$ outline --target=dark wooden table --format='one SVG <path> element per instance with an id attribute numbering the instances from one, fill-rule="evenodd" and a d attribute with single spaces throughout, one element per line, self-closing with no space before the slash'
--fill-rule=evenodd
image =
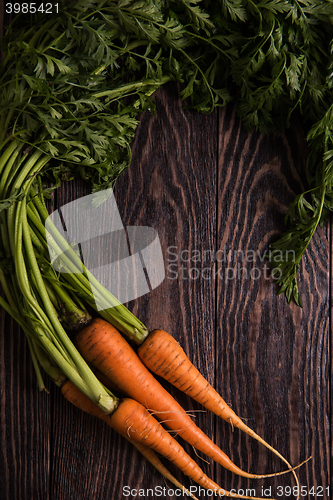
<path id="1" fill-rule="evenodd" d="M 162 245 L 166 274 L 163 283 L 149 294 L 129 303 L 128 307 L 151 329 L 161 327 L 174 335 L 203 374 L 243 419 L 295 465 L 312 455 L 312 459 L 297 472 L 302 486 L 301 499 L 329 499 L 331 444 L 331 228 L 318 229 L 303 259 L 299 281 L 303 308 L 287 303 L 284 296 L 279 296 L 263 256 L 283 228 L 283 216 L 294 195 L 303 189 L 302 180 L 307 151 L 302 128 L 296 118 L 290 130 L 268 136 L 246 132 L 232 106 L 204 115 L 182 109 L 175 85 L 168 85 L 156 94 L 157 112 L 155 117 L 148 112 L 142 116 L 134 143 L 132 165 L 117 181 L 115 192 L 124 225 L 151 226 L 157 231 Z M 174 486 L 166 482 L 131 446 L 102 423 L 74 408 L 62 398 L 59 390 L 48 382 L 49 394 L 38 392 L 35 376 L 24 335 L 4 311 L 0 311 L 0 500 L 98 500 L 128 498 L 176 498 Z M 283 464 L 260 444 L 206 412 L 196 411 L 196 422 L 239 466 L 252 472 L 265 473 L 284 469 Z M 223 487 L 271 498 L 294 498 L 290 489 L 295 485 L 290 475 L 256 481 L 240 478 L 197 456 L 190 447 L 185 446 L 207 474 Z M 63 186 L 56 196 L 54 209 L 90 191 L 80 181 Z M 201 410 L 200 406 L 164 383 L 187 410 Z M 192 484 L 171 465 L 164 462 L 187 487 Z M 123 489 L 126 485 L 133 490 L 129 496 Z M 165 488 L 160 496 L 157 487 Z"/>

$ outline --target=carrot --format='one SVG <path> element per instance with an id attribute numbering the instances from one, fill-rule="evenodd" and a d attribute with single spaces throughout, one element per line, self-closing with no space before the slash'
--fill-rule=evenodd
<path id="1" fill-rule="evenodd" d="M 112 381 L 103 373 L 98 370 L 95 370 L 94 373 L 96 377 L 105 387 L 109 389 L 118 396 L 117 392 L 118 393 L 121 393 L 121 391 L 117 385 Z"/>
<path id="2" fill-rule="evenodd" d="M 62 393 L 67 400 L 82 410 L 101 419 L 120 434 L 125 437 L 131 442 L 135 442 L 138 446 L 139 450 L 149 449 L 160 454 L 169 460 L 176 466 L 186 475 L 202 487 L 213 491 L 221 496 L 257 500 L 263 500 L 255 497 L 234 494 L 222 488 L 207 476 L 196 463 L 185 451 L 181 446 L 158 422 L 149 412 L 145 407 L 133 399 L 125 398 L 121 401 L 117 409 L 111 414 L 106 414 L 76 387 L 69 379 L 62 387 Z M 156 455 L 150 454 L 155 463 Z"/>
<path id="3" fill-rule="evenodd" d="M 138 350 L 138 356 L 146 366 L 154 373 L 160 376 L 199 403 L 207 409 L 255 439 L 271 451 L 283 461 L 290 469 L 294 477 L 298 489 L 299 491 L 299 481 L 289 462 L 274 448 L 244 423 L 228 405 L 218 393 L 200 373 L 191 362 L 182 348 L 176 340 L 168 333 L 160 329 L 156 329 L 151 332 L 147 338 L 141 345 Z"/>
<path id="4" fill-rule="evenodd" d="M 152 449 L 146 446 L 131 439 L 127 436 L 123 436 L 136 448 L 154 467 L 164 478 L 169 480 L 172 483 L 178 488 L 180 489 L 189 496 L 195 500 L 198 500 L 196 496 L 190 491 L 181 484 L 169 471 L 161 462 L 158 457 Z"/>
<path id="5" fill-rule="evenodd" d="M 62 393 L 67 400 L 82 410 L 106 422 L 110 426 L 112 427 L 110 419 L 105 413 L 76 387 L 71 381 L 67 380 L 62 386 L 61 389 Z M 120 434 L 125 438 L 150 462 L 158 472 L 160 472 L 164 478 L 168 479 L 173 484 L 195 500 L 199 500 L 175 478 L 163 464 L 153 450 L 142 443 L 131 439 L 125 431 Z"/>
<path id="6" fill-rule="evenodd" d="M 255 478 L 270 477 L 288 472 L 288 471 L 264 475 L 252 474 L 244 471 L 234 464 L 224 452 L 208 438 L 205 433 L 198 428 L 190 417 L 174 399 L 159 383 L 143 364 L 137 355 L 127 342 L 113 326 L 99 318 L 95 318 L 92 323 L 79 332 L 74 339 L 74 343 L 84 358 L 119 387 L 120 391 L 139 402 L 151 411 L 158 418 L 190 444 L 230 471 L 247 478 Z"/>
<path id="7" fill-rule="evenodd" d="M 276 450 L 243 422 L 227 404 L 218 393 L 200 373 L 191 362 L 182 348 L 176 340 L 164 330 L 156 329 L 151 332 L 146 340 L 138 349 L 138 355 L 142 362 L 154 373 L 163 378 L 215 414 L 246 433 L 264 445 L 288 465 L 288 467 L 291 467 L 287 460 Z"/>

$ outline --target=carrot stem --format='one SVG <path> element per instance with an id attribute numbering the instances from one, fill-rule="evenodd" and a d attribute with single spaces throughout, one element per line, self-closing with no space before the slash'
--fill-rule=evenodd
<path id="1" fill-rule="evenodd" d="M 77 366 L 79 372 L 94 396 L 93 395 L 94 402 L 101 405 L 106 412 L 113 411 L 114 403 L 112 399 L 95 376 L 92 373 L 90 369 L 74 347 L 67 334 L 59 321 L 57 313 L 47 293 L 33 249 L 28 228 L 27 223 L 22 223 L 22 230 L 25 247 L 30 268 L 36 280 L 39 293 L 45 310 L 49 319 L 64 347 Z M 19 206 L 21 205 L 20 215 L 22 215 L 22 219 L 26 220 L 26 207 L 25 203 L 19 202 Z M 20 246 L 16 242 L 16 247 L 19 251 Z M 19 259 L 19 254 L 16 258 Z"/>
<path id="2" fill-rule="evenodd" d="M 22 144 L 15 139 L 7 147 L 0 159 L 3 171 L 7 174 L 0 180 L 2 196 L 13 197 L 13 202 L 6 211 L 6 217 L 1 220 L 5 223 L 1 225 L 2 237 L 1 241 L 6 255 L 15 265 L 15 270 L 9 281 L 2 272 L 1 281 L 11 304 L 19 303 L 22 308 L 24 326 L 27 319 L 33 326 L 28 335 L 32 332 L 37 341 L 53 358 L 70 379 L 74 380 L 86 394 L 106 412 L 112 412 L 118 404 L 118 400 L 101 384 L 73 345 L 59 320 L 57 312 L 51 300 L 37 261 L 34 246 L 32 242 L 33 237 L 36 247 L 36 238 L 31 236 L 31 228 L 28 223 L 26 206 L 28 195 L 32 185 L 41 169 L 49 162 L 50 156 L 37 149 L 31 155 L 24 153 L 19 156 Z M 29 337 L 28 341 L 32 356 L 39 385 L 43 385 L 41 379 L 34 346 Z M 12 281 L 12 292 L 6 282 Z M 14 199 L 17 192 L 21 194 L 19 199 Z M 70 304 L 70 307 L 74 313 L 74 305 Z M 16 312 L 14 307 L 11 312 Z"/>
<path id="3" fill-rule="evenodd" d="M 63 265 L 66 267 L 66 273 L 63 273 L 63 279 L 68 280 L 73 279 L 73 274 L 75 275 L 75 279 L 78 289 L 83 291 L 90 306 L 96 308 L 96 303 L 98 303 L 98 311 L 102 317 L 116 325 L 119 330 L 137 343 L 143 341 L 148 334 L 148 329 L 120 302 L 107 289 L 101 285 L 91 272 L 85 267 L 79 257 L 59 232 L 51 220 L 45 205 L 32 189 L 31 191 L 32 199 L 41 217 L 43 223 L 38 223 L 34 218 L 34 222 L 43 236 L 48 245 L 56 255 L 61 255 Z M 47 228 L 44 226 L 47 219 Z"/>

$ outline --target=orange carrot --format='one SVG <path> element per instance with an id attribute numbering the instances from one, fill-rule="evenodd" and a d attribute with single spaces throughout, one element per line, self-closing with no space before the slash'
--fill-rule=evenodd
<path id="1" fill-rule="evenodd" d="M 281 459 L 290 467 L 292 467 L 283 456 L 243 422 L 195 367 L 191 362 L 182 348 L 176 340 L 169 334 L 163 330 L 158 329 L 151 332 L 145 341 L 138 349 L 138 356 L 149 370 L 163 378 L 215 414 L 246 433 L 268 448 Z"/>
<path id="2" fill-rule="evenodd" d="M 79 332 L 74 339 L 74 343 L 84 358 L 119 387 L 120 391 L 139 402 L 151 411 L 158 418 L 190 444 L 230 471 L 247 478 L 255 478 L 270 477 L 288 472 L 288 471 L 264 475 L 252 474 L 244 471 L 232 462 L 229 457 L 198 428 L 190 417 L 174 399 L 159 383 L 143 364 L 135 352 L 117 330 L 103 319 L 95 318 L 91 324 Z"/>
<path id="3" fill-rule="evenodd" d="M 109 415 L 107 415 L 74 385 L 71 381 L 67 380 L 62 386 L 61 389 L 62 393 L 67 400 L 82 410 L 106 422 L 110 426 L 112 427 Z M 195 500 L 199 500 L 175 478 L 168 470 L 160 460 L 153 450 L 142 443 L 131 439 L 126 432 L 119 433 L 130 442 L 154 467 L 157 471 L 161 473 L 163 477 L 167 479 L 189 496 Z"/>
<path id="4" fill-rule="evenodd" d="M 101 383 L 107 388 L 118 396 L 118 393 L 122 393 L 121 392 L 120 388 L 103 373 L 98 370 L 94 370 L 94 374 Z"/>
<path id="5" fill-rule="evenodd" d="M 159 453 L 173 463 L 186 475 L 202 487 L 213 491 L 221 496 L 257 500 L 262 500 L 255 497 L 246 496 L 234 494 L 222 488 L 208 477 L 195 462 L 185 451 L 177 441 L 165 430 L 143 405 L 132 399 L 126 398 L 121 401 L 117 409 L 111 414 L 106 414 L 86 396 L 71 382 L 67 381 L 62 387 L 62 393 L 67 400 L 82 410 L 101 419 L 105 422 L 112 428 L 131 441 L 135 441 L 143 450 L 142 446 Z"/>
<path id="6" fill-rule="evenodd" d="M 167 479 L 177 487 L 189 496 L 195 500 L 199 500 L 194 495 L 177 480 L 161 462 L 158 457 L 152 449 L 146 446 L 131 439 L 127 436 L 123 436 L 144 456 L 165 479 Z"/>

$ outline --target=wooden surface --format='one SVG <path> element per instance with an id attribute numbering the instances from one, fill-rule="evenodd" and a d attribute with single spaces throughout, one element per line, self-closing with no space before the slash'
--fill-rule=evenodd
<path id="1" fill-rule="evenodd" d="M 173 334 L 202 373 L 241 417 L 295 465 L 312 455 L 312 460 L 301 468 L 298 474 L 303 488 L 302 498 L 328 498 L 331 451 L 331 308 L 331 241 L 330 226 L 317 231 L 303 260 L 300 287 L 303 309 L 287 304 L 284 296 L 278 297 L 263 256 L 283 227 L 283 215 L 293 196 L 303 188 L 301 179 L 306 157 L 305 135 L 296 119 L 290 130 L 269 136 L 246 132 L 231 106 L 206 116 L 182 108 L 175 86 L 169 85 L 156 94 L 157 112 L 155 117 L 148 112 L 142 116 L 133 147 L 133 163 L 116 184 L 116 197 L 124 225 L 147 225 L 157 230 L 162 245 L 166 274 L 164 282 L 149 294 L 129 303 L 128 307 L 151 329 L 161 327 Z M 0 310 L 0 500 L 68 500 L 138 498 L 176 499 L 173 485 L 164 481 L 144 459 L 121 438 L 103 424 L 73 407 L 63 399 L 58 389 L 48 383 L 50 394 L 39 393 L 24 335 L 4 312 Z M 241 467 L 252 472 L 265 473 L 284 469 L 283 464 L 262 446 L 202 409 L 188 398 L 164 383 L 186 409 L 193 410 L 197 424 Z M 191 447 L 185 446 L 207 474 L 222 486 L 270 498 L 293 498 L 288 487 L 295 485 L 290 475 L 256 481 L 240 478 L 196 456 Z M 55 208 L 89 192 L 87 186 L 77 182 L 64 186 L 56 197 Z M 194 485 L 165 462 L 172 472 L 188 486 Z M 124 485 L 137 492 L 125 497 Z M 154 488 L 166 488 L 161 496 Z M 208 256 L 218 257 L 213 263 Z"/>

